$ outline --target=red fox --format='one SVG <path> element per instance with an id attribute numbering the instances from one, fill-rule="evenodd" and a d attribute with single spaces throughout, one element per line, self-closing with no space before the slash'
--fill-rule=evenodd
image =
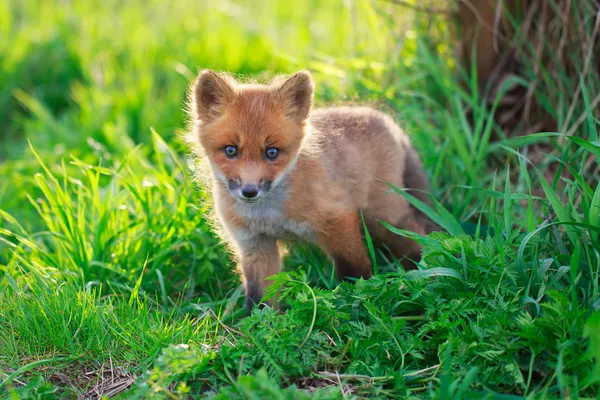
<path id="1" fill-rule="evenodd" d="M 227 240 L 236 254 L 245 289 L 248 312 L 261 301 L 270 276 L 280 272 L 281 264 L 279 247 L 281 239 L 296 238 L 316 244 L 332 258 L 339 279 L 372 277 L 372 267 L 362 236 L 361 209 L 368 229 L 376 242 L 386 244 L 398 259 L 420 260 L 421 245 L 392 233 L 377 220 L 382 220 L 400 228 L 424 235 L 426 228 L 425 216 L 409 205 L 405 198 L 391 191 L 386 182 L 401 187 L 421 189 L 413 195 L 427 202 L 428 183 L 419 158 L 403 131 L 384 113 L 365 107 L 341 107 L 311 110 L 314 88 L 312 77 L 308 72 L 301 71 L 286 79 L 276 79 L 268 85 L 240 84 L 228 75 L 203 69 L 190 89 L 189 98 L 192 123 L 192 139 L 212 170 L 212 190 L 216 215 Z"/>

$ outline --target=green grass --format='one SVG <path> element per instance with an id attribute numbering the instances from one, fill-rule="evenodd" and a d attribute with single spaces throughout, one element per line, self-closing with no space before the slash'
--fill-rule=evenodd
<path id="1" fill-rule="evenodd" d="M 0 292 L 0 398 L 52 398 L 118 394 L 122 398 L 319 398 L 385 397 L 396 398 L 595 398 L 600 387 L 600 208 L 598 119 L 586 88 L 598 87 L 598 82 L 581 81 L 581 100 L 570 114 L 568 96 L 550 84 L 539 94 L 563 125 L 572 126 L 582 112 L 587 118 L 571 138 L 554 132 L 507 138 L 493 120 L 495 108 L 480 96 L 476 80 L 457 69 L 444 35 L 446 23 L 417 16 L 388 4 L 366 1 L 263 1 L 260 8 L 253 2 L 177 1 L 174 5 L 156 1 L 98 1 L 42 2 L 17 0 L 0 3 Z M 422 157 L 432 184 L 433 206 L 429 208 L 404 191 L 396 190 L 443 227 L 427 237 L 396 230 L 424 244 L 424 257 L 418 270 L 406 273 L 386 253 L 370 248 L 379 274 L 354 285 L 336 282 L 330 262 L 316 249 L 305 244 L 292 249 L 269 294 L 278 290 L 288 309 L 284 314 L 259 309 L 245 319 L 242 289 L 225 249 L 214 236 L 204 216 L 210 196 L 193 182 L 189 153 L 180 138 L 186 120 L 183 110 L 186 88 L 199 66 L 252 75 L 265 71 L 288 72 L 308 67 L 317 81 L 317 103 L 374 103 L 392 113 L 408 132 Z M 529 160 L 532 143 L 550 143 L 554 150 L 535 166 Z M 543 179 L 550 161 L 559 165 L 556 175 Z M 464 88 L 458 76 L 471 83 Z"/>

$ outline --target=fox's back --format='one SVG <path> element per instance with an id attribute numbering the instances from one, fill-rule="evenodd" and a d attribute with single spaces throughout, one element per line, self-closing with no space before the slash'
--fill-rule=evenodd
<path id="1" fill-rule="evenodd" d="M 368 201 L 369 195 L 374 193 L 374 186 L 381 187 L 381 180 L 400 186 L 404 186 L 403 181 L 407 153 L 412 151 L 409 139 L 391 117 L 379 111 L 366 107 L 335 107 L 312 111 L 310 120 L 317 144 L 320 148 L 321 160 L 331 179 L 344 187 L 346 192 L 354 198 L 357 206 L 364 207 Z"/>
<path id="2" fill-rule="evenodd" d="M 408 143 L 406 136 L 390 116 L 373 108 L 361 106 L 341 106 L 313 110 L 310 117 L 311 124 L 317 131 L 321 131 L 325 138 L 336 140 L 343 136 L 350 140 L 354 140 L 358 142 L 371 138 L 378 138 L 384 141 L 394 140 Z M 335 136 L 331 133 L 337 133 Z"/>

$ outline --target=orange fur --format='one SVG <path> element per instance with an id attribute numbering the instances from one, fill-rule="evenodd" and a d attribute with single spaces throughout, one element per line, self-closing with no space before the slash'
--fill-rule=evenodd
<path id="1" fill-rule="evenodd" d="M 212 189 L 216 213 L 227 239 L 237 255 L 246 291 L 248 308 L 259 302 L 269 281 L 265 279 L 281 270 L 278 242 L 288 238 L 299 238 L 316 244 L 326 251 L 334 261 L 339 279 L 354 277 L 370 278 L 372 272 L 369 258 L 362 240 L 359 210 L 363 211 L 366 224 L 376 241 L 386 244 L 398 258 L 419 259 L 421 247 L 416 243 L 391 233 L 376 220 L 384 220 L 397 227 L 423 233 L 427 230 L 424 217 L 413 209 L 403 197 L 392 193 L 384 181 L 397 186 L 428 190 L 427 182 L 418 156 L 411 146 L 408 138 L 390 117 L 369 107 L 339 107 L 311 111 L 314 82 L 307 72 L 300 72 L 285 80 L 277 79 L 269 85 L 239 84 L 228 76 L 204 70 L 200 73 L 190 92 L 190 110 L 193 124 L 192 135 L 212 171 Z M 268 149 L 277 149 L 276 158 L 270 158 Z M 421 194 L 420 198 L 427 202 L 427 197 Z"/>

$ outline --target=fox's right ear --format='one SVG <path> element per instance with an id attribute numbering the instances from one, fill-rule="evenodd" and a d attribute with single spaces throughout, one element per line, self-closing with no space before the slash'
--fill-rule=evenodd
<path id="1" fill-rule="evenodd" d="M 312 104 L 314 89 L 314 83 L 309 72 L 305 71 L 300 71 L 288 78 L 281 86 L 278 90 L 278 92 L 282 97 L 283 101 L 287 108 L 288 115 L 300 122 L 305 121 L 308 117 Z"/>
<path id="2" fill-rule="evenodd" d="M 235 92 L 234 82 L 230 78 L 222 76 L 210 70 L 202 70 L 199 74 L 193 86 L 192 96 L 193 98 L 193 110 L 195 117 L 203 122 L 210 122 L 222 115 L 224 107 L 234 98 Z"/>

